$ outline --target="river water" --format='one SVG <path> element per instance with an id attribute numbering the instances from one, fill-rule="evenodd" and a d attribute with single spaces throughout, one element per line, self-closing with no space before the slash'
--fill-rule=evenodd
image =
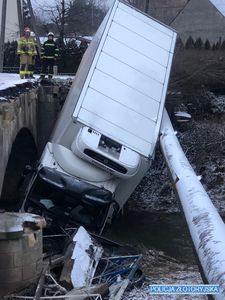
<path id="1" fill-rule="evenodd" d="M 128 244 L 135 247 L 143 246 L 148 249 L 154 249 L 158 251 L 163 251 L 167 255 L 172 257 L 184 263 L 192 264 L 196 264 L 195 260 L 195 256 L 190 236 L 184 218 L 182 214 L 176 213 L 171 214 L 155 213 L 141 211 L 139 212 L 127 211 L 125 214 L 117 218 L 112 225 L 105 233 L 105 236 L 123 244 Z"/>

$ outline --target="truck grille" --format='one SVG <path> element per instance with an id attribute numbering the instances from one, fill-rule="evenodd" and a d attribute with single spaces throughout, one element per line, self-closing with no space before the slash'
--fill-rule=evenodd
<path id="1" fill-rule="evenodd" d="M 100 154 L 95 152 L 94 151 L 89 149 L 85 149 L 84 151 L 84 155 L 85 154 L 93 159 L 118 172 L 124 174 L 128 173 L 127 172 L 126 168 L 108 158 L 107 158 Z"/>

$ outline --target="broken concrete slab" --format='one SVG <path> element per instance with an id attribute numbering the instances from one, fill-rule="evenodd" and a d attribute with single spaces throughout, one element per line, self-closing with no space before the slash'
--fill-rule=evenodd
<path id="1" fill-rule="evenodd" d="M 10 293 L 18 291 L 27 287 L 32 283 L 36 283 L 41 272 L 43 263 L 42 240 L 42 229 L 45 225 L 45 219 L 36 215 L 25 213 L 8 213 L 0 213 L 0 296 L 4 296 Z"/>
<path id="2" fill-rule="evenodd" d="M 73 239 L 76 243 L 73 251 L 72 258 L 74 262 L 71 274 L 72 283 L 75 288 L 79 288 L 86 287 L 90 286 L 98 264 L 103 252 L 103 248 L 94 241 L 85 229 L 81 226 L 78 230 Z"/>
<path id="3" fill-rule="evenodd" d="M 22 237 L 23 233 L 28 232 L 28 229 L 41 229 L 45 227 L 46 223 L 44 218 L 33 214 L 25 213 L 19 213 L 5 212 L 0 214 L 0 240 L 5 239 L 12 239 Z"/>

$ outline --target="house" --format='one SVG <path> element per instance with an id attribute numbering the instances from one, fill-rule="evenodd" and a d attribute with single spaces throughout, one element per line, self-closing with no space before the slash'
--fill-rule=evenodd
<path id="1" fill-rule="evenodd" d="M 225 39 L 225 0 L 189 0 L 185 6 L 171 23 L 171 27 L 177 30 L 183 42 L 186 43 L 187 39 L 191 36 L 195 42 L 199 37 L 204 42 L 209 39 L 210 45 L 223 42 Z"/>
<path id="2" fill-rule="evenodd" d="M 210 45 L 225 41 L 225 0 L 132 0 L 128 1 L 133 4 L 138 8 L 146 12 L 153 17 L 177 30 L 178 33 L 184 43 L 186 43 L 187 39 L 191 36 L 195 42 L 199 37 L 204 42 L 209 39 Z"/>
<path id="3" fill-rule="evenodd" d="M 148 13 L 155 18 L 160 21 L 168 25 L 170 25 L 180 12 L 181 11 L 182 11 L 189 0 L 149 0 L 148 9 Z"/>

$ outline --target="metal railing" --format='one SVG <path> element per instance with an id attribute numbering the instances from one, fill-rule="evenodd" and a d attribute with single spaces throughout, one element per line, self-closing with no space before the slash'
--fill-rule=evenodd
<path id="1" fill-rule="evenodd" d="M 3 68 L 3 73 L 19 73 L 19 67 L 7 67 L 7 66 Z M 63 75 L 68 76 L 74 76 L 76 75 L 75 71 L 74 73 L 72 72 L 70 73 L 66 72 L 68 73 L 60 73 L 56 74 L 60 76 L 60 75 L 65 76 Z M 39 75 L 41 70 L 41 68 L 36 68 L 34 74 L 35 74 Z"/>

